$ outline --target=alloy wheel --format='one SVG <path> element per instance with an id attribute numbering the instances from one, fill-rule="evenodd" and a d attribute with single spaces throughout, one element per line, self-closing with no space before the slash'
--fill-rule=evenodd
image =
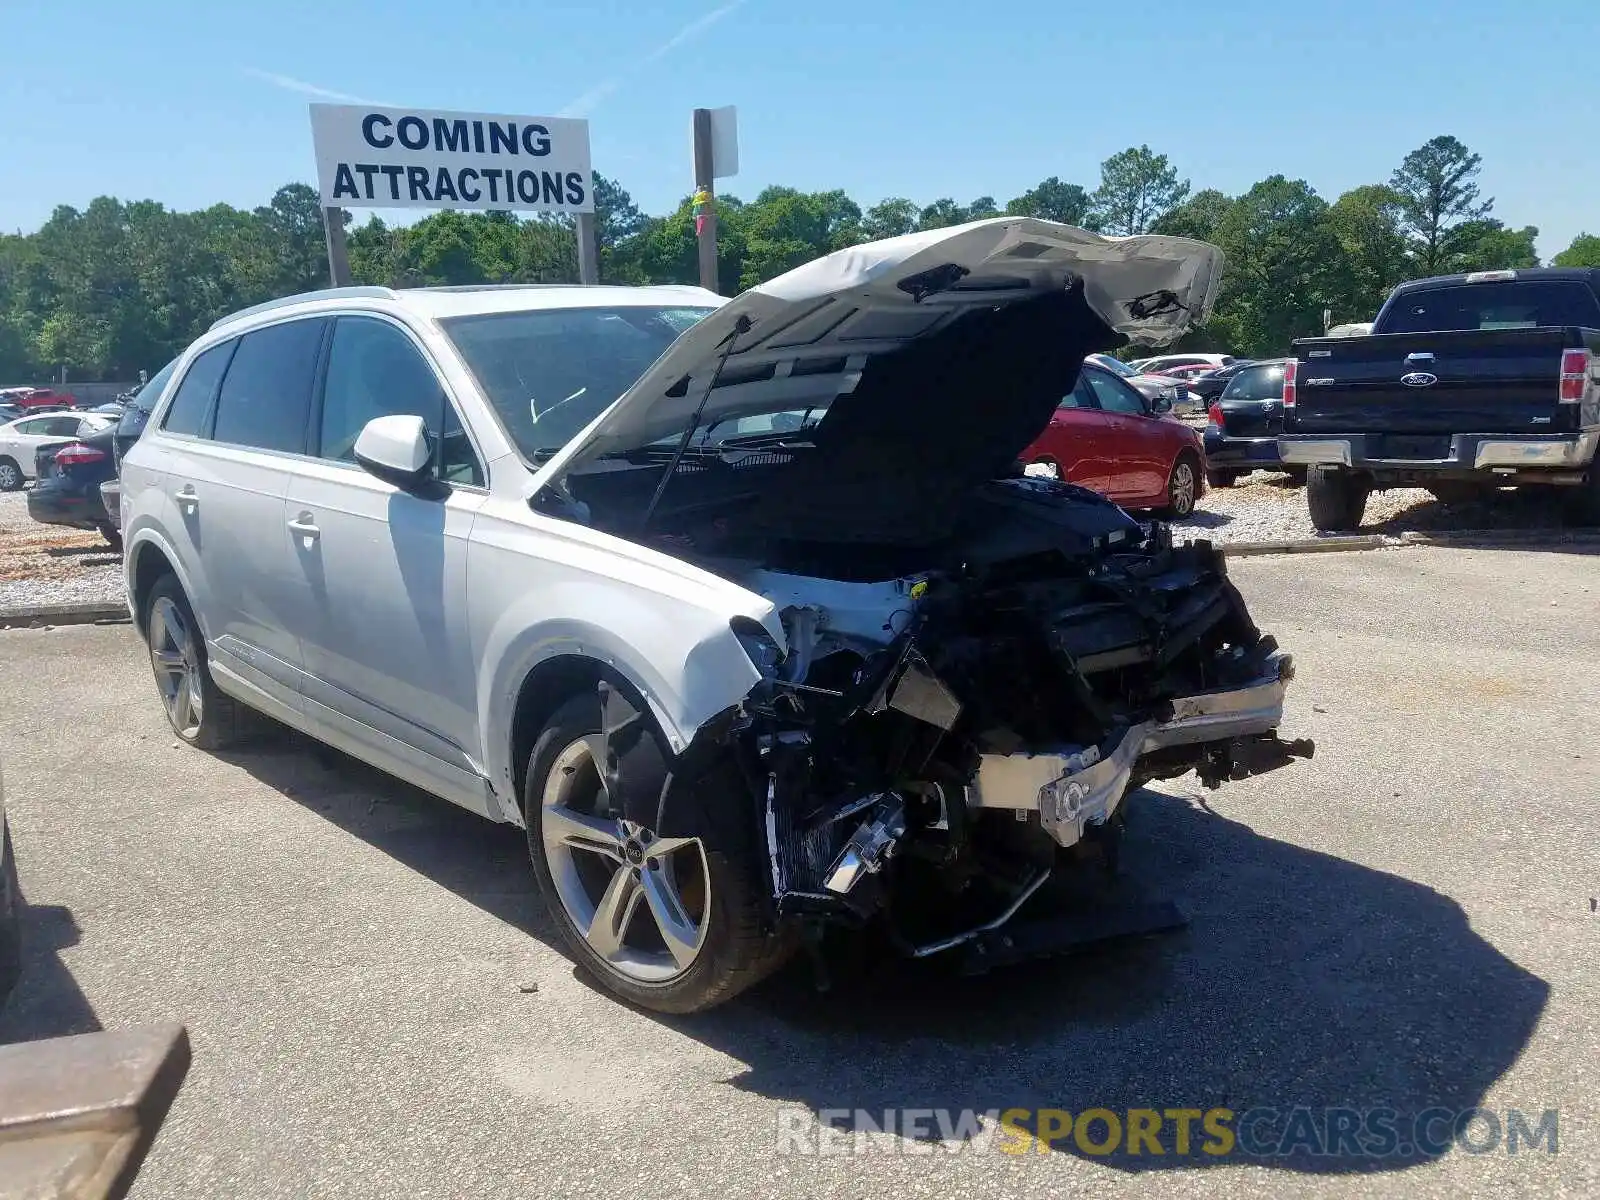
<path id="1" fill-rule="evenodd" d="M 14 491 L 21 487 L 23 479 L 19 468 L 8 462 L 0 463 L 0 491 Z"/>
<path id="2" fill-rule="evenodd" d="M 541 837 L 548 869 L 566 916 L 604 967 L 633 982 L 664 985 L 684 975 L 693 965 L 705 944 L 711 911 L 710 874 L 702 841 L 691 837 L 665 838 L 612 812 L 602 770 L 599 737 L 574 740 L 554 759 L 541 800 Z"/>
<path id="3" fill-rule="evenodd" d="M 174 730 L 191 741 L 199 732 L 204 714 L 202 686 L 194 636 L 186 616 L 170 596 L 159 596 L 152 606 L 149 627 L 149 643 L 152 664 L 165 709 Z"/>
<path id="4" fill-rule="evenodd" d="M 1191 514 L 1195 506 L 1197 488 L 1195 470 L 1187 460 L 1180 460 L 1174 467 L 1169 488 L 1169 501 L 1171 510 L 1176 517 L 1186 517 Z"/>

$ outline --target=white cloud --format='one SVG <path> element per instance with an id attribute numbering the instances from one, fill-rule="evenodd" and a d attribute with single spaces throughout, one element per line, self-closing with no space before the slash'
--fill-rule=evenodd
<path id="1" fill-rule="evenodd" d="M 658 61 L 679 47 L 699 37 L 713 25 L 743 6 L 746 0 L 731 0 L 685 25 L 672 36 L 639 59 L 630 72 L 605 79 L 565 107 L 558 115 L 565 117 L 581 116 L 617 91 L 628 76 L 638 69 Z"/>
<path id="2" fill-rule="evenodd" d="M 282 89 L 325 100 L 384 107 L 380 102 L 323 87 L 285 75 L 245 66 L 243 73 L 251 77 L 271 84 Z"/>

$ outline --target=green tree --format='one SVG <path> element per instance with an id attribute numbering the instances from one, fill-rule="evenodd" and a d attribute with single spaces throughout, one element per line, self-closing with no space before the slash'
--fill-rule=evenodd
<path id="1" fill-rule="evenodd" d="M 1409 236 L 1418 271 L 1425 276 L 1444 271 L 1450 250 L 1447 244 L 1451 230 L 1461 223 L 1486 218 L 1493 209 L 1493 199 L 1482 199 L 1476 179 L 1481 170 L 1481 158 L 1453 136 L 1439 135 L 1407 155 L 1389 183 L 1399 197 L 1405 230 Z"/>
<path id="2" fill-rule="evenodd" d="M 1185 237 L 1208 242 L 1213 241 L 1218 226 L 1232 205 L 1234 200 L 1216 189 L 1205 189 L 1193 195 L 1152 223 L 1150 233 Z"/>
<path id="3" fill-rule="evenodd" d="M 966 219 L 966 208 L 951 198 L 940 198 L 923 208 L 918 215 L 917 228 L 921 230 L 948 227 L 963 223 Z"/>
<path id="4" fill-rule="evenodd" d="M 1600 237 L 1586 233 L 1580 233 L 1567 248 L 1553 257 L 1551 265 L 1561 267 L 1600 267 Z"/>
<path id="5" fill-rule="evenodd" d="M 1090 229 L 1090 196 L 1081 185 L 1066 183 L 1053 175 L 1007 203 L 1006 212 L 1012 215 L 1036 217 Z"/>
<path id="6" fill-rule="evenodd" d="M 1215 332 L 1239 353 L 1260 356 L 1284 352 L 1293 338 L 1322 333 L 1322 312 L 1339 292 L 1340 246 L 1328 216 L 1328 206 L 1306 182 L 1275 175 L 1255 185 L 1231 206 L 1217 227 L 1215 240 L 1228 258 L 1214 322 Z"/>
<path id="7" fill-rule="evenodd" d="M 916 229 L 920 210 L 912 200 L 892 196 L 869 208 L 864 215 L 861 228 L 869 241 L 908 234 Z"/>
<path id="8" fill-rule="evenodd" d="M 1101 229 L 1111 235 L 1135 235 L 1147 232 L 1156 221 L 1183 202 L 1191 191 L 1189 181 L 1180 179 L 1165 155 L 1156 155 L 1146 144 L 1119 152 L 1102 163 L 1100 185 L 1093 197 L 1093 213 Z"/>
<path id="9" fill-rule="evenodd" d="M 1451 230 L 1444 246 L 1442 270 L 1452 273 L 1480 270 L 1511 269 L 1536 267 L 1541 264 L 1536 251 L 1537 227 L 1530 226 L 1513 230 L 1492 217 L 1462 223 Z"/>
<path id="10" fill-rule="evenodd" d="M 1386 185 L 1362 185 L 1341 195 L 1329 209 L 1328 219 L 1340 246 L 1346 272 L 1344 293 L 1332 306 L 1336 320 L 1370 320 L 1396 285 L 1411 275 L 1407 242 L 1403 227 L 1403 202 L 1398 192 Z"/>

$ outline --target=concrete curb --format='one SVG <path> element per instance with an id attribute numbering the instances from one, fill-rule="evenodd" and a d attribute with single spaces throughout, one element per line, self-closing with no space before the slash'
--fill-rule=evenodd
<path id="1" fill-rule="evenodd" d="M 131 621 L 126 602 L 89 601 L 51 604 L 37 604 L 0 609 L 0 628 L 9 628 L 125 622 Z"/>
<path id="2" fill-rule="evenodd" d="M 1600 546 L 1600 530 L 1503 530 L 1488 529 L 1441 531 L 1436 533 L 1410 532 L 1397 535 L 1357 535 L 1275 541 L 1224 543 L 1221 548 L 1227 557 L 1243 557 L 1297 553 L 1322 553 L 1435 546 L 1477 548 L 1516 547 L 1538 548 L 1567 545 Z"/>
<path id="3" fill-rule="evenodd" d="M 1241 542 L 1223 544 L 1221 548 L 1227 557 L 1236 557 L 1298 553 L 1326 553 L 1380 549 L 1392 544 L 1392 540 L 1381 535 L 1355 535 L 1355 536 L 1274 541 Z"/>

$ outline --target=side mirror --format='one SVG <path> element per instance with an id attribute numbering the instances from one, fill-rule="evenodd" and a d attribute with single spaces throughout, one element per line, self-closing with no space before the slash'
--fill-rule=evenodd
<path id="1" fill-rule="evenodd" d="M 1152 413 L 1159 415 L 1171 412 L 1173 408 L 1173 400 L 1169 395 L 1159 394 L 1150 401 L 1150 406 Z"/>
<path id="2" fill-rule="evenodd" d="M 431 481 L 433 449 L 428 438 L 424 418 L 415 415 L 397 414 L 374 418 L 363 427 L 354 445 L 354 456 L 358 464 L 376 477 L 404 490 L 412 491 Z"/>

